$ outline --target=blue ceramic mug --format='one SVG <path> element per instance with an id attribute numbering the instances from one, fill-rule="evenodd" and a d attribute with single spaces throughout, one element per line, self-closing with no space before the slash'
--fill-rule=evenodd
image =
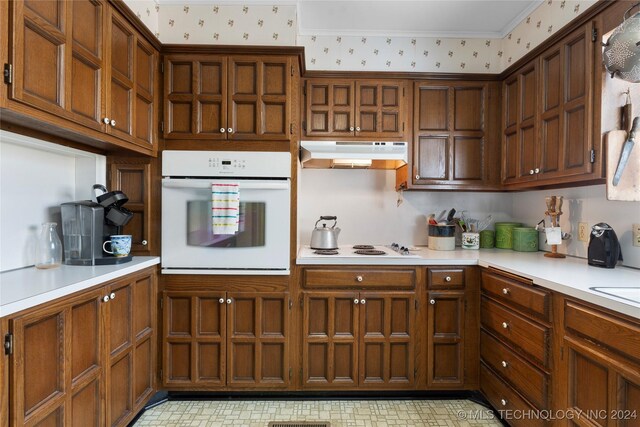
<path id="1" fill-rule="evenodd" d="M 115 256 L 116 257 L 124 257 L 129 255 L 131 249 L 132 239 L 132 235 L 111 235 L 110 240 L 103 242 L 103 250 L 107 253 Z M 106 249 L 106 244 L 110 244 L 111 250 Z"/>

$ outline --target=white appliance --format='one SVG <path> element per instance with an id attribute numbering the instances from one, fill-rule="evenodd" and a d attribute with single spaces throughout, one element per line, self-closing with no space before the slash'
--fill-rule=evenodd
<path id="1" fill-rule="evenodd" d="M 163 274 L 259 274 L 288 275 L 290 262 L 290 234 L 291 154 L 283 152 L 227 152 L 167 150 L 162 153 L 162 238 L 161 265 Z M 211 190 L 213 183 L 223 184 L 236 182 L 239 186 L 240 202 L 240 230 L 234 234 L 213 234 Z"/>
<path id="2" fill-rule="evenodd" d="M 393 142 L 353 141 L 301 141 L 301 163 L 303 168 L 361 168 L 384 169 L 396 169 L 406 164 L 408 159 L 408 143 L 399 141 Z"/>

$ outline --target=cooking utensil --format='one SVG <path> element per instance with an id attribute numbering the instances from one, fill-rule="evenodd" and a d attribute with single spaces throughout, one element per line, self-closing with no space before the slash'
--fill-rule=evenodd
<path id="1" fill-rule="evenodd" d="M 634 138 L 635 140 L 636 133 L 640 128 L 640 117 L 635 117 L 633 121 L 633 125 L 628 137 L 623 146 L 622 151 L 618 165 L 612 181 L 613 186 L 617 186 L 629 159 L 632 150 L 635 143 Z"/>
<path id="2" fill-rule="evenodd" d="M 313 249 L 338 249 L 338 236 L 341 230 L 339 227 L 336 227 L 337 221 L 337 216 L 321 216 L 319 220 L 315 224 L 314 229 L 312 232 L 310 247 Z M 321 227 L 317 226 L 320 221 L 335 221 L 331 227 L 327 227 L 326 223 L 323 223 Z"/>
<path id="3" fill-rule="evenodd" d="M 627 139 L 627 132 L 620 130 L 614 130 L 608 132 L 606 136 L 606 155 L 603 156 L 606 161 L 606 173 L 607 181 L 606 192 L 608 200 L 635 201 L 640 201 L 640 149 L 634 149 L 631 153 L 624 173 L 619 181 L 617 186 L 613 186 L 612 181 L 624 143 Z"/>
<path id="4" fill-rule="evenodd" d="M 456 212 L 455 208 L 452 208 L 449 212 L 447 216 L 447 222 L 451 222 L 453 219 Z"/>
<path id="5" fill-rule="evenodd" d="M 630 95 L 630 89 L 629 87 L 625 93 L 626 95 L 626 99 L 625 104 L 622 108 L 621 123 L 621 129 L 627 131 L 627 132 L 631 130 L 633 117 L 632 112 L 632 107 Z"/>
<path id="6" fill-rule="evenodd" d="M 488 216 L 478 222 L 477 226 L 478 230 L 478 232 L 480 232 L 486 229 L 489 225 L 492 219 L 492 215 L 488 215 Z"/>

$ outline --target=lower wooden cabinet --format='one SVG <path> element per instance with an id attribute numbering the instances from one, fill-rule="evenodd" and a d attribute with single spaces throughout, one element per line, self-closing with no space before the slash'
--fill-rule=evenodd
<path id="1" fill-rule="evenodd" d="M 564 354 L 562 372 L 566 376 L 561 383 L 567 386 L 560 393 L 566 397 L 565 407 L 574 416 L 569 425 L 590 426 L 640 426 L 640 339 L 640 322 L 629 319 L 573 300 L 565 299 L 564 312 L 565 333 L 563 339 Z"/>
<path id="2" fill-rule="evenodd" d="M 303 293 L 303 344 L 302 368 L 304 388 L 359 388 L 392 389 L 413 387 L 416 374 L 414 364 L 415 292 L 354 292 L 344 291 L 328 292 L 310 291 Z"/>
<path id="3" fill-rule="evenodd" d="M 149 269 L 108 285 L 23 312 L 9 320 L 9 329 L 13 342 L 12 354 L 9 358 L 10 384 L 10 426 L 52 425 L 57 426 L 103 426 L 127 425 L 154 392 L 155 364 L 155 273 Z"/>
<path id="4" fill-rule="evenodd" d="M 478 378 L 477 362 L 478 358 L 478 295 L 479 289 L 477 269 L 472 267 L 427 268 L 427 321 L 426 328 L 427 354 L 427 388 L 432 389 L 470 389 L 477 388 Z"/>
<path id="5" fill-rule="evenodd" d="M 162 296 L 164 332 L 162 380 L 165 388 L 172 389 L 206 390 L 228 388 L 285 388 L 289 385 L 291 373 L 289 361 L 289 312 L 292 306 L 287 292 L 266 293 L 197 291 L 164 291 Z"/>

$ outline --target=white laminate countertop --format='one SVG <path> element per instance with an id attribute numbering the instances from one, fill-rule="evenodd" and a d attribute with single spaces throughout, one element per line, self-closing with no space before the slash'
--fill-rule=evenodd
<path id="1" fill-rule="evenodd" d="M 93 266 L 75 266 L 63 265 L 58 268 L 42 270 L 31 267 L 0 273 L 0 318 L 38 305 L 124 276 L 160 263 L 160 257 L 140 257 L 136 256 L 128 263 L 117 265 Z"/>
<path id="2" fill-rule="evenodd" d="M 491 267 L 530 279 L 537 285 L 555 291 L 640 319 L 640 304 L 632 301 L 595 291 L 591 287 L 605 287 L 636 288 L 640 300 L 640 270 L 621 266 L 611 269 L 589 266 L 586 259 L 570 257 L 558 259 L 544 257 L 544 252 L 521 252 L 497 249 L 437 251 L 421 246 L 418 251 L 410 252 L 420 257 L 407 257 L 407 259 L 383 259 L 383 257 L 362 259 L 322 257 L 300 257 L 300 251 L 297 261 L 297 265 L 412 265 L 419 266 L 442 265 L 479 265 L 483 267 Z"/>

